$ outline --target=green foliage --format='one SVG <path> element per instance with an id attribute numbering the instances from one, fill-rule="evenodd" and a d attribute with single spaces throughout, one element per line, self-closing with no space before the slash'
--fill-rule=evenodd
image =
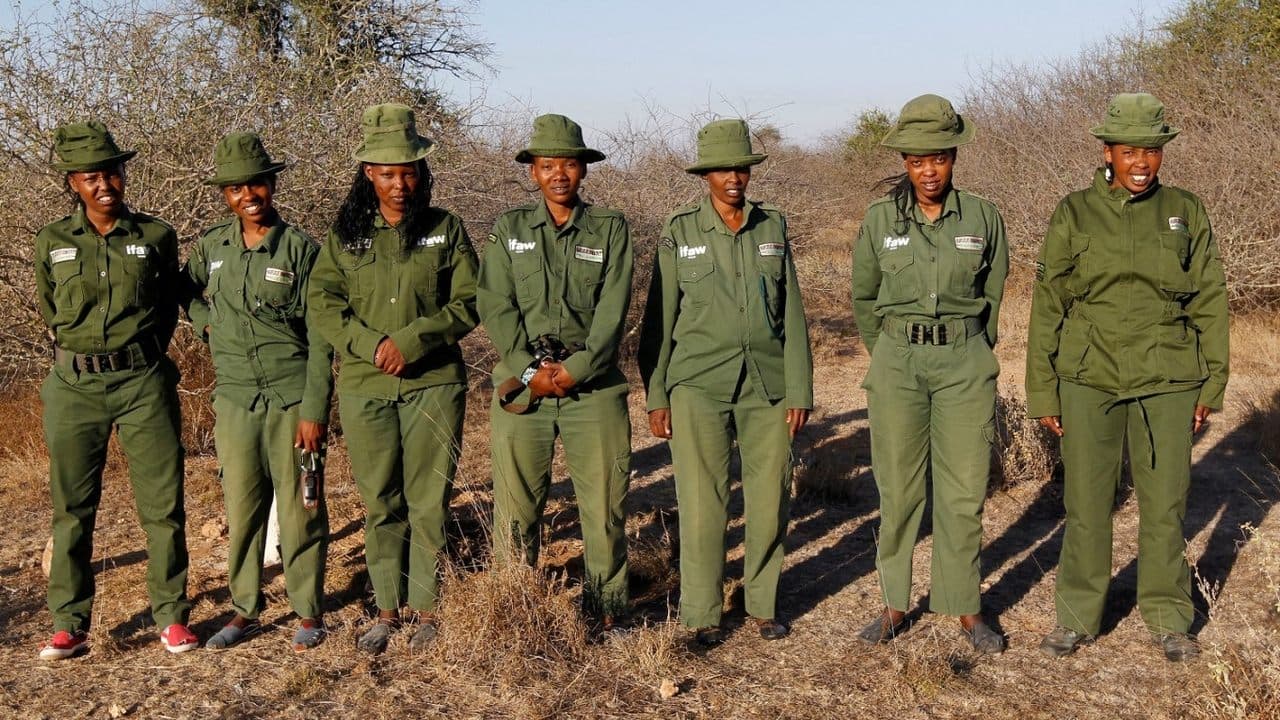
<path id="1" fill-rule="evenodd" d="M 1163 49 L 1207 58 L 1221 65 L 1246 65 L 1280 60 L 1280 4 L 1274 0 L 1190 0 L 1163 26 L 1170 36 Z"/>
<path id="2" fill-rule="evenodd" d="M 855 122 L 852 132 L 843 142 L 843 147 L 846 159 L 853 160 L 863 159 L 880 149 L 880 143 L 892 127 L 895 120 L 886 112 L 875 107 L 862 112 Z"/>

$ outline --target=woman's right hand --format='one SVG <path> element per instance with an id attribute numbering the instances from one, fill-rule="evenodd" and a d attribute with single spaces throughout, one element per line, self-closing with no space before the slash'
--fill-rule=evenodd
<path id="1" fill-rule="evenodd" d="M 671 418 L 671 412 L 669 408 L 651 410 L 649 413 L 649 420 L 651 433 L 654 437 L 662 439 L 669 439 L 672 437 Z"/>
<path id="2" fill-rule="evenodd" d="M 1061 423 L 1061 416 L 1047 416 L 1039 418 L 1039 423 L 1059 437 L 1061 437 L 1065 434 Z"/>

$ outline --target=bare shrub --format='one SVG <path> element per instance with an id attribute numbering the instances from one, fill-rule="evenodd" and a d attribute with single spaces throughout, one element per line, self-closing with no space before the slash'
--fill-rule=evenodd
<path id="1" fill-rule="evenodd" d="M 1026 404 L 1021 399 L 998 393 L 996 401 L 995 425 L 996 435 L 993 450 L 993 489 L 1007 490 L 1022 482 L 1041 483 L 1049 479 L 1058 460 L 1057 442 L 1039 425 L 1038 420 L 1027 417 Z"/>

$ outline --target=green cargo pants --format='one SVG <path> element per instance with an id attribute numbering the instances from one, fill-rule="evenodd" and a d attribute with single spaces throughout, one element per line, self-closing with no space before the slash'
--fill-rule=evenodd
<path id="1" fill-rule="evenodd" d="M 585 580 L 582 605 L 589 614 L 618 615 L 626 610 L 629 602 L 624 502 L 629 484 L 631 431 L 627 403 L 626 382 L 611 387 L 580 392 L 576 397 L 542 399 L 529 413 L 518 415 L 502 410 L 495 396 L 491 406 L 491 448 L 494 495 L 495 552 L 501 559 L 509 549 L 503 534 L 508 533 L 517 548 L 523 549 L 525 562 L 536 564 L 540 544 L 541 520 L 551 484 L 551 466 L 556 436 L 560 436 L 578 507 L 584 548 Z"/>
<path id="2" fill-rule="evenodd" d="M 743 579 L 746 610 L 752 617 L 768 619 L 776 617 L 776 597 L 785 549 L 784 542 L 789 517 L 792 459 L 785 401 L 771 401 L 759 395 L 748 379 L 734 402 L 715 400 L 696 389 L 679 385 L 671 391 L 671 447 L 679 513 L 681 590 L 680 613 L 683 624 L 691 628 L 715 627 L 721 621 L 730 487 L 729 464 L 734 436 L 740 453 L 745 526 Z"/>
<path id="3" fill-rule="evenodd" d="M 366 507 L 365 545 L 366 560 L 379 611 L 394 611 L 406 604 L 414 611 L 433 611 L 438 599 L 438 555 L 444 550 L 446 539 L 445 527 L 460 448 L 466 397 L 463 384 L 446 384 L 408 392 L 399 400 L 376 399 L 345 393 L 340 396 L 340 412 L 354 477 Z"/>
<path id="4" fill-rule="evenodd" d="M 229 538 L 228 575 L 233 608 L 242 618 L 257 618 L 264 606 L 261 583 L 267 523 L 273 496 L 277 501 L 281 555 L 288 595 L 295 613 L 302 618 L 320 617 L 328 536 L 328 515 L 322 492 L 316 510 L 303 508 L 300 487 L 300 451 L 293 447 L 300 406 L 296 404 L 283 410 L 260 398 L 250 410 L 218 396 L 212 404 L 216 415 L 214 434 L 219 459 Z"/>
<path id="5" fill-rule="evenodd" d="M 1193 619 L 1189 566 L 1186 560 L 1183 525 L 1189 488 L 1193 414 L 1200 389 L 1196 389 L 1116 402 L 1114 395 L 1085 386 L 1061 381 L 1059 390 L 1064 434 L 1062 440 L 1066 525 L 1058 572 L 1055 600 L 1059 624 L 1084 634 L 1097 635 L 1112 571 L 1112 511 L 1118 486 L 1126 435 L 1139 517 L 1137 602 L 1145 624 L 1153 633 L 1186 633 Z"/>
<path id="6" fill-rule="evenodd" d="M 876 559 L 884 605 L 895 610 L 909 611 L 913 553 L 926 503 L 926 475 L 931 475 L 933 544 L 931 567 L 930 610 L 955 617 L 980 612 L 979 555 L 982 532 L 981 516 L 987 487 L 994 430 L 994 406 L 998 362 L 980 330 L 966 336 L 963 320 L 949 323 L 949 336 L 960 339 L 945 345 L 911 344 L 897 328 L 904 323 L 885 323 L 885 330 L 875 347 L 864 386 L 867 391 L 874 475 L 880 498 L 880 529 Z"/>
<path id="7" fill-rule="evenodd" d="M 166 356 L 147 368 L 97 373 L 78 372 L 65 363 L 56 364 L 42 386 L 44 431 L 50 459 L 50 489 L 52 501 L 53 550 L 48 587 L 48 603 L 56 631 L 88 630 L 94 593 L 92 536 L 102 489 L 102 477 L 112 425 L 116 426 L 120 443 L 127 459 L 137 512 L 147 539 L 148 566 L 146 583 L 154 620 L 160 628 L 187 621 L 190 605 L 186 597 L 188 558 L 185 536 L 184 485 L 184 454 L 180 438 L 180 412 L 176 390 L 178 370 Z"/>

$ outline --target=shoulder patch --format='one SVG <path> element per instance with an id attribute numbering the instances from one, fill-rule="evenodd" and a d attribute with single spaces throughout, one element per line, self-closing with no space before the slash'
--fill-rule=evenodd
<path id="1" fill-rule="evenodd" d="M 1042 281 L 1044 279 L 1046 271 L 1045 264 L 1040 261 L 1036 261 L 1036 270 L 1035 274 L 1038 281 Z"/>
<path id="2" fill-rule="evenodd" d="M 668 237 L 664 237 L 659 240 L 659 246 L 667 248 L 675 248 L 676 244 L 675 244 L 674 240 Z"/>
<path id="3" fill-rule="evenodd" d="M 486 237 L 490 243 L 495 244 L 498 242 L 498 237 L 495 233 L 491 233 Z"/>

